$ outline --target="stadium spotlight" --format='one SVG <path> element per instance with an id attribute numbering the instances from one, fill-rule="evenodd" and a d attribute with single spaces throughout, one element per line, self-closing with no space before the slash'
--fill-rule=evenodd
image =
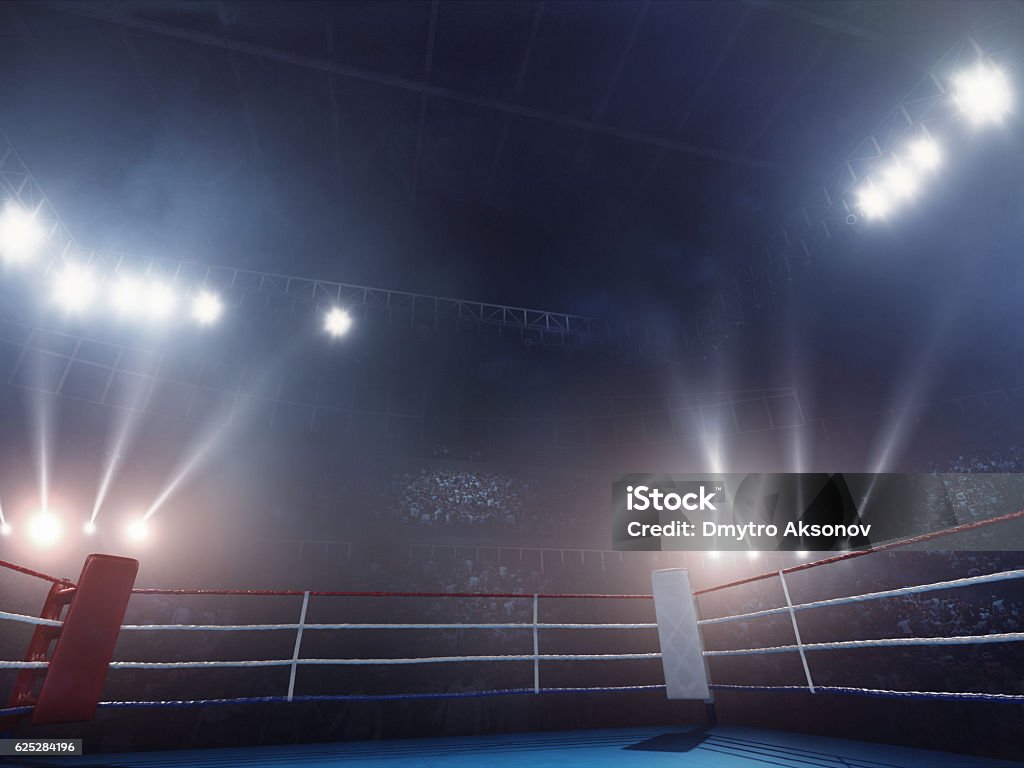
<path id="1" fill-rule="evenodd" d="M 35 213 L 29 213 L 13 202 L 9 202 L 0 216 L 0 255 L 5 263 L 17 264 L 32 259 L 45 240 L 45 232 L 36 220 Z"/>
<path id="2" fill-rule="evenodd" d="M 65 312 L 72 313 L 85 310 L 92 304 L 96 291 L 96 283 L 88 269 L 79 265 L 69 264 L 57 275 L 54 286 L 53 297 L 56 304 Z"/>
<path id="3" fill-rule="evenodd" d="M 136 315 L 143 306 L 143 288 L 141 283 L 137 278 L 122 276 L 114 286 L 113 295 L 113 303 L 115 310 L 124 315 Z"/>
<path id="4" fill-rule="evenodd" d="M 937 143 L 929 137 L 924 137 L 913 142 L 909 148 L 909 152 L 912 163 L 921 170 L 928 171 L 936 169 L 942 163 L 942 153 Z"/>
<path id="5" fill-rule="evenodd" d="M 341 308 L 335 307 L 328 312 L 325 317 L 325 330 L 333 337 L 339 337 L 347 333 L 352 324 L 352 320 L 349 314 Z"/>
<path id="6" fill-rule="evenodd" d="M 955 103 L 971 122 L 977 125 L 1000 122 L 1011 110 L 1013 98 L 1009 82 L 1002 71 L 980 61 L 973 69 L 958 74 L 953 81 Z"/>
<path id="7" fill-rule="evenodd" d="M 176 305 L 176 296 L 171 286 L 160 282 L 153 282 L 148 287 L 145 294 L 145 308 L 149 318 L 156 320 L 165 320 L 170 316 Z"/>
<path id="8" fill-rule="evenodd" d="M 192 306 L 192 318 L 203 325 L 208 325 L 214 323 L 221 315 L 223 308 L 222 302 L 217 294 L 207 291 L 203 291 L 193 299 Z"/>
<path id="9" fill-rule="evenodd" d="M 899 199 L 909 199 L 915 195 L 919 187 L 919 181 L 911 170 L 902 165 L 895 157 L 892 164 L 884 173 L 884 188 L 891 193 L 892 197 Z"/>
<path id="10" fill-rule="evenodd" d="M 892 200 L 886 190 L 877 187 L 869 181 L 867 185 L 859 190 L 857 203 L 865 216 L 870 219 L 883 218 L 892 210 Z"/>
<path id="11" fill-rule="evenodd" d="M 145 539 L 148 533 L 148 531 L 145 520 L 141 518 L 130 523 L 126 529 L 126 534 L 128 538 L 134 541 L 141 541 Z"/>
<path id="12" fill-rule="evenodd" d="M 760 556 L 760 552 L 755 550 L 751 550 L 747 552 L 748 559 L 753 560 L 757 560 Z"/>
<path id="13" fill-rule="evenodd" d="M 5 523 L 0 524 L 0 535 L 5 536 L 10 536 L 13 530 L 9 523 L 3 522 Z"/>
<path id="14" fill-rule="evenodd" d="M 95 534 L 96 530 L 96 524 L 91 520 L 87 521 L 83 527 L 83 530 L 86 535 L 91 535 Z"/>
<path id="15" fill-rule="evenodd" d="M 60 537 L 62 529 L 59 519 L 50 512 L 40 511 L 30 519 L 28 527 L 28 537 L 36 544 L 44 547 L 53 545 Z"/>
<path id="16" fill-rule="evenodd" d="M 798 550 L 800 551 L 796 551 L 796 557 L 801 560 L 809 558 L 809 552 L 802 550 Z"/>

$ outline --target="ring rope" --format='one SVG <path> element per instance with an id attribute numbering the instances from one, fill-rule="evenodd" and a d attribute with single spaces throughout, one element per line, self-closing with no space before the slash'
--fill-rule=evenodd
<path id="1" fill-rule="evenodd" d="M 644 629 L 658 628 L 656 623 L 614 623 L 608 624 L 586 623 L 523 623 L 458 623 L 450 624 L 428 623 L 394 624 L 366 624 L 350 623 L 328 624 L 301 624 L 297 623 L 234 625 L 191 625 L 177 624 L 125 625 L 121 627 L 121 631 L 249 631 L 306 630 L 371 630 L 412 629 L 416 630 L 509 629 Z M 0 619 L 5 617 L 0 612 Z"/>
<path id="2" fill-rule="evenodd" d="M 161 662 L 115 661 L 109 664 L 109 669 L 147 669 L 154 670 L 187 669 L 238 668 L 308 666 L 356 666 L 409 665 L 443 663 L 486 662 L 565 661 L 612 661 L 662 658 L 660 653 L 633 653 L 629 654 L 552 654 L 453 656 L 365 659 L 292 659 Z M 0 669 L 46 669 L 49 663 L 45 661 L 0 661 Z"/>
<path id="3" fill-rule="evenodd" d="M 928 592 L 1024 578 L 1024 569 L 1020 569 L 922 585 L 906 587 L 852 596 L 828 599 L 800 604 L 756 611 L 747 613 L 700 620 L 697 624 L 706 625 L 748 620 L 773 615 L 788 614 L 790 610 L 795 611 L 865 602 L 878 599 L 918 594 Z"/>
<path id="4" fill-rule="evenodd" d="M 924 646 L 969 645 L 976 644 L 1010 643 L 1024 641 L 1024 632 L 1014 632 L 983 635 L 900 638 L 826 642 L 822 643 L 808 643 L 747 649 L 704 651 L 703 655 L 708 657 L 750 655 L 764 655 L 805 650 L 838 650 L 877 647 Z"/>
<path id="5" fill-rule="evenodd" d="M 548 599 L 633 599 L 653 600 L 653 595 L 647 594 L 536 593 L 528 593 L 434 592 L 380 591 L 318 591 L 286 590 L 209 589 L 205 588 L 187 589 L 134 588 L 132 594 L 158 595 L 225 596 L 288 596 L 301 597 L 308 593 L 311 597 L 385 597 L 445 598 L 523 599 L 531 601 L 535 598 Z"/>
<path id="6" fill-rule="evenodd" d="M 159 669 L 253 667 L 289 667 L 293 665 L 306 666 L 350 666 L 405 665 L 474 662 L 576 661 L 607 661 L 662 658 L 660 653 L 637 653 L 633 654 L 563 654 L 450 656 L 370 659 L 290 659 L 222 661 L 160 662 L 111 662 L 110 669 Z"/>
<path id="7" fill-rule="evenodd" d="M 845 695 L 852 695 L 923 700 L 980 701 L 1002 703 L 1024 703 L 1024 695 L 977 692 L 952 692 L 906 691 L 835 686 L 815 686 L 815 692 Z M 812 693 L 808 687 L 791 685 L 758 685 L 712 684 L 708 687 L 714 690 L 796 692 Z"/>
<path id="8" fill-rule="evenodd" d="M 665 690 L 665 684 L 647 684 L 649 685 L 535 688 L 490 689 L 486 690 L 430 693 L 367 694 L 313 695 L 287 697 L 277 696 L 187 700 L 125 701 L 99 702 L 98 708 L 133 708 L 188 707 L 222 705 L 309 702 L 367 702 L 475 698 L 515 695 L 562 694 Z M 27 714 L 34 710 L 32 706 L 0 709 L 0 717 Z"/>
<path id="9" fill-rule="evenodd" d="M 61 627 L 64 622 L 57 620 L 44 619 L 38 617 L 8 612 L 4 611 L 0 611 L 0 620 L 7 620 L 34 625 L 43 626 Z"/>
<path id="10" fill-rule="evenodd" d="M 6 569 L 52 583 L 57 584 L 64 584 L 72 587 L 75 584 L 71 580 L 52 576 L 45 573 L 14 564 L 6 561 L 0 560 L 0 568 Z"/>
<path id="11" fill-rule="evenodd" d="M 573 688 L 543 688 L 536 690 L 532 688 L 502 689 L 462 692 L 379 694 L 354 694 L 293 696 L 292 702 L 367 702 L 472 698 L 514 695 L 547 694 L 562 694 L 664 690 L 664 684 L 629 686 L 608 686 Z M 816 693 L 925 700 L 976 701 L 996 703 L 1024 703 L 1024 695 L 975 692 L 952 692 L 906 691 L 833 686 L 815 686 Z M 224 705 L 289 703 L 288 697 L 283 696 L 216 699 L 148 701 L 120 701 L 100 702 L 98 708 L 145 708 L 190 707 Z M 728 691 L 759 691 L 811 693 L 807 686 L 710 684 L 710 689 Z M 0 708 L 0 717 L 30 714 L 34 707 Z"/>

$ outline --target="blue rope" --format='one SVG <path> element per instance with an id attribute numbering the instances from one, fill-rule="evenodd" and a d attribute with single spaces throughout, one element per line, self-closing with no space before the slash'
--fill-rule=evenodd
<path id="1" fill-rule="evenodd" d="M 976 701 L 1002 703 L 1024 703 L 1024 695 L 975 692 L 933 692 L 903 691 L 834 686 L 815 686 L 815 692 L 838 695 L 846 695 L 919 700 Z M 811 693 L 807 686 L 738 685 L 713 684 L 709 688 L 718 690 Z"/>
<path id="2" fill-rule="evenodd" d="M 24 707 L 6 708 L 0 709 L 0 717 L 13 716 L 18 716 L 31 713 L 35 707 L 31 706 L 22 706 Z"/>
<path id="3" fill-rule="evenodd" d="M 650 685 L 548 688 L 520 688 L 457 692 L 425 693 L 311 695 L 294 696 L 290 702 L 372 702 L 480 698 L 486 697 L 541 694 L 568 694 L 664 690 L 665 685 Z M 918 692 L 831 686 L 816 686 L 815 691 L 826 694 L 926 700 L 971 701 L 1002 703 L 1024 703 L 1024 695 L 974 692 Z M 131 708 L 181 708 L 223 705 L 290 703 L 286 696 L 250 697 L 190 700 L 142 701 L 122 701 L 100 702 L 98 707 L 106 709 Z M 716 690 L 809 693 L 807 686 L 738 685 L 713 684 L 709 688 Z M 17 716 L 32 713 L 33 706 L 0 709 L 0 716 Z"/>
<path id="4" fill-rule="evenodd" d="M 639 685 L 635 686 L 622 686 L 567 688 L 543 688 L 536 692 L 533 688 L 500 689 L 477 691 L 430 693 L 368 694 L 311 695 L 294 696 L 290 702 L 372 702 L 475 698 L 516 695 L 574 693 L 615 692 L 651 690 L 663 690 L 665 685 Z M 224 705 L 289 703 L 287 696 L 266 696 L 217 699 L 157 701 L 119 701 L 98 703 L 100 708 L 132 708 L 187 707 Z"/>

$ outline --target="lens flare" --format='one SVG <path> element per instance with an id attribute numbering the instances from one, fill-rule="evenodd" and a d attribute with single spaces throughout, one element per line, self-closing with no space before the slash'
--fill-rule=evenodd
<path id="1" fill-rule="evenodd" d="M 140 542 L 146 539 L 149 533 L 149 530 L 145 519 L 140 518 L 131 522 L 126 528 L 126 534 L 129 539 L 136 542 Z"/>
<path id="2" fill-rule="evenodd" d="M 221 300 L 216 294 L 207 291 L 203 291 L 193 299 L 192 306 L 192 318 L 202 325 L 210 325 L 217 321 L 222 313 L 223 307 Z"/>
<path id="3" fill-rule="evenodd" d="M 330 310 L 325 317 L 325 330 L 333 337 L 339 337 L 345 335 L 349 330 L 352 324 L 351 316 L 344 310 L 336 307 Z"/>
<path id="4" fill-rule="evenodd" d="M 148 286 L 145 296 L 145 307 L 147 315 L 151 320 L 160 321 L 169 319 L 173 312 L 177 303 L 177 298 L 172 286 L 159 282 L 153 282 Z"/>
<path id="5" fill-rule="evenodd" d="M 954 101 L 970 121 L 976 125 L 999 123 L 1013 108 L 1013 94 L 1008 80 L 1003 72 L 997 68 L 981 62 L 972 69 L 961 73 L 954 78 Z"/>
<path id="6" fill-rule="evenodd" d="M 141 281 L 135 278 L 126 276 L 119 278 L 114 287 L 112 296 L 114 309 L 120 314 L 127 316 L 133 316 L 139 314 L 145 303 L 144 289 Z"/>
<path id="7" fill-rule="evenodd" d="M 61 538 L 62 528 L 59 518 L 50 512 L 40 511 L 29 520 L 28 529 L 28 536 L 32 542 L 42 547 L 52 546 Z"/>
<path id="8" fill-rule="evenodd" d="M 896 161 L 884 172 L 884 187 L 894 198 L 906 200 L 915 196 L 919 188 L 920 184 L 918 179 L 912 170 Z"/>
<path id="9" fill-rule="evenodd" d="M 925 171 L 930 171 L 934 170 L 940 166 L 942 162 L 942 152 L 938 145 L 933 139 L 927 137 L 918 140 L 912 143 L 909 148 L 909 154 L 911 162 L 918 168 Z"/>
<path id="10" fill-rule="evenodd" d="M 37 253 L 46 240 L 46 233 L 36 220 L 35 212 L 29 213 L 13 202 L 7 205 L 0 217 L 0 257 L 7 264 L 18 264 L 31 260 Z"/>
<path id="11" fill-rule="evenodd" d="M 888 215 L 892 208 L 893 202 L 887 191 L 869 183 L 858 192 L 858 205 L 866 217 L 870 219 L 881 219 Z"/>
<path id="12" fill-rule="evenodd" d="M 78 265 L 67 265 L 56 277 L 53 288 L 53 300 L 62 310 L 68 313 L 75 313 L 87 310 L 95 298 L 96 284 L 88 268 Z"/>

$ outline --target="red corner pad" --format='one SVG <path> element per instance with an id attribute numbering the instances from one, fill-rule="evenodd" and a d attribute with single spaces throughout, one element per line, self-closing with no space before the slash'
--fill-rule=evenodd
<path id="1" fill-rule="evenodd" d="M 138 570 L 138 560 L 108 555 L 92 554 L 86 560 L 61 628 L 32 716 L 32 724 L 87 721 L 93 717 L 99 700 Z"/>

